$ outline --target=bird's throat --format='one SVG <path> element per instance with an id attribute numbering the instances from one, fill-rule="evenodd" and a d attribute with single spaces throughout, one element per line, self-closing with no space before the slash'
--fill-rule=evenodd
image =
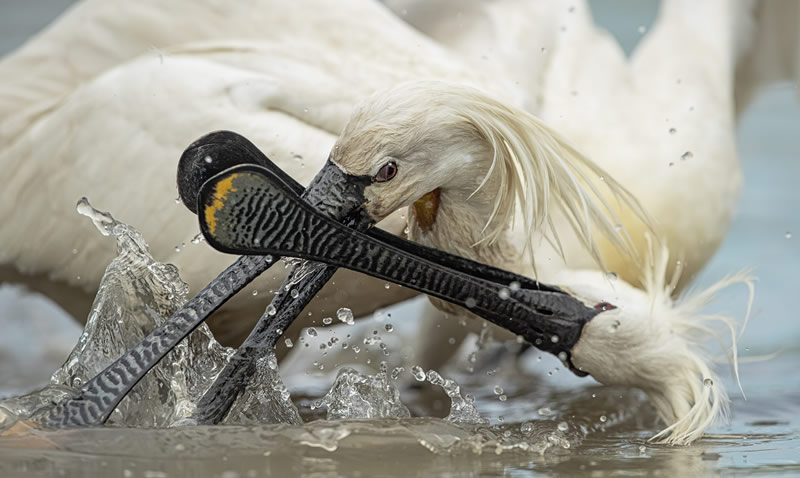
<path id="1" fill-rule="evenodd" d="M 430 231 L 435 222 L 439 207 L 440 201 L 440 189 L 438 188 L 432 191 L 427 193 L 414 202 L 412 209 L 419 227 L 424 231 Z"/>

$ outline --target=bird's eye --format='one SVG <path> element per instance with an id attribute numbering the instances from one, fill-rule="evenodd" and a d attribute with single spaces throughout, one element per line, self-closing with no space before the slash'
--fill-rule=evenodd
<path id="1" fill-rule="evenodd" d="M 375 176 L 373 181 L 380 182 L 385 182 L 391 180 L 397 174 L 398 168 L 394 161 L 390 161 L 381 167 L 381 168 Z"/>

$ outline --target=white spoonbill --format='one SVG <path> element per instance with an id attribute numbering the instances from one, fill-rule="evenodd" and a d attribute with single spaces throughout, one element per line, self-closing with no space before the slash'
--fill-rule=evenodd
<path id="1" fill-rule="evenodd" d="M 645 232 L 642 241 L 649 243 L 649 252 L 638 261 L 641 289 L 599 271 L 586 271 L 570 268 L 537 274 L 529 253 L 540 241 L 535 232 L 548 222 L 549 212 L 558 206 L 571 221 L 573 229 L 585 244 L 592 244 L 592 224 L 624 252 L 626 233 L 615 230 L 613 212 L 606 208 L 616 202 L 637 211 L 636 202 L 608 175 L 603 182 L 606 192 L 592 191 L 590 175 L 605 174 L 534 116 L 505 105 L 472 88 L 437 82 L 412 82 L 378 93 L 357 107 L 334 148 L 330 160 L 351 176 L 377 178 L 365 191 L 365 210 L 375 221 L 413 203 L 409 236 L 420 243 L 562 286 L 590 305 L 607 303 L 617 308 L 602 313 L 585 325 L 580 339 L 573 349 L 572 363 L 604 383 L 639 387 L 647 393 L 667 427 L 655 437 L 669 443 L 689 443 L 700 437 L 705 429 L 727 410 L 727 397 L 702 349 L 702 340 L 714 335 L 707 323 L 719 321 L 731 331 L 734 365 L 736 354 L 735 322 L 731 318 L 701 315 L 700 308 L 708 303 L 716 290 L 738 281 L 751 285 L 745 277 L 725 279 L 707 290 L 674 301 L 671 297 L 677 275 L 668 274 L 669 251 Z M 436 300 L 436 305 L 458 316 L 470 313 Z M 557 236 L 550 236 L 550 243 L 558 244 Z M 638 240 L 635 230 L 628 239 Z"/>

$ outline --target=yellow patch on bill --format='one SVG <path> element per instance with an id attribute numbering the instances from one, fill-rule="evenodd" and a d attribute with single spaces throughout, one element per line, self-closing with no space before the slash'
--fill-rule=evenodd
<path id="1" fill-rule="evenodd" d="M 440 202 L 440 189 L 439 188 L 427 193 L 413 203 L 413 207 L 412 209 L 417 219 L 417 222 L 422 230 L 429 231 L 435 222 Z"/>
<path id="2" fill-rule="evenodd" d="M 225 206 L 224 201 L 229 193 L 237 191 L 237 188 L 233 188 L 233 182 L 239 175 L 239 173 L 233 173 L 215 184 L 211 203 L 206 205 L 204 211 L 206 223 L 209 231 L 213 236 L 215 232 L 217 224 L 216 213 Z"/>

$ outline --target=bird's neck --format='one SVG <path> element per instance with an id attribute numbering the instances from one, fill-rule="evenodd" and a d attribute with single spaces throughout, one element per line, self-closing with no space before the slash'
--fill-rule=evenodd
<path id="1" fill-rule="evenodd" d="M 491 212 L 493 188 L 486 187 L 471 196 L 463 191 L 448 189 L 440 189 L 427 194 L 411 207 L 408 216 L 408 233 L 410 239 L 424 245 L 435 248 L 476 261 L 513 270 L 519 269 L 512 264 L 518 252 L 509 239 L 508 235 L 504 235 L 498 240 L 492 243 L 485 241 L 483 231 Z"/>

